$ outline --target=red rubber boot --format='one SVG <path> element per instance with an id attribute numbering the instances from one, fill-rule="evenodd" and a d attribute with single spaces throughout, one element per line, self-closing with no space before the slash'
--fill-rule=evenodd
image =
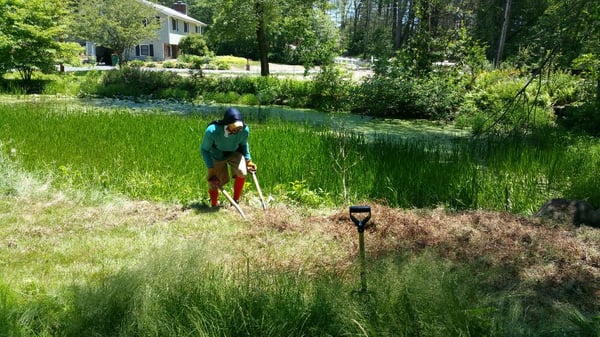
<path id="1" fill-rule="evenodd" d="M 218 203 L 219 190 L 215 189 L 209 189 L 209 194 L 211 202 L 211 206 L 214 207 L 215 207 L 219 204 Z"/>
<path id="2" fill-rule="evenodd" d="M 237 176 L 235 177 L 233 198 L 236 203 L 239 203 L 239 200 L 241 196 L 246 179 L 246 176 L 238 177 Z"/>

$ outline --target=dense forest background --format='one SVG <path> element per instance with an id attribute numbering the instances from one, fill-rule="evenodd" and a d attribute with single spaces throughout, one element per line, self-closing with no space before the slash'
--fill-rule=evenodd
<path id="1" fill-rule="evenodd" d="M 562 67 L 573 67 L 572 61 L 584 54 L 598 55 L 600 46 L 600 4 L 594 1 L 580 0 L 396 0 L 327 0 L 309 1 L 287 0 L 262 0 L 252 1 L 230 0 L 216 2 L 205 0 L 188 0 L 190 15 L 208 24 L 207 36 L 211 47 L 220 54 L 242 55 L 257 58 L 255 44 L 255 30 L 250 19 L 265 18 L 271 57 L 276 61 L 290 61 L 290 46 L 298 46 L 318 40 L 327 46 L 335 46 L 338 54 L 361 57 L 367 59 L 388 57 L 404 49 L 418 49 L 432 59 L 453 58 L 446 52 L 457 44 L 468 42 L 481 46 L 487 59 L 497 65 L 504 61 L 509 61 L 515 64 L 535 66 L 539 60 L 551 52 Z M 170 0 L 159 2 L 170 7 L 176 1 Z"/>

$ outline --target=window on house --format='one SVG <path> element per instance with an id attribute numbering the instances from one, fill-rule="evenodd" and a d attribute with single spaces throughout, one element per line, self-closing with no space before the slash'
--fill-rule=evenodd
<path id="1" fill-rule="evenodd" d="M 174 31 L 178 31 L 178 23 L 176 19 L 172 18 L 172 30 Z"/>
<path id="2" fill-rule="evenodd" d="M 184 31 L 186 34 L 189 30 L 189 26 L 187 22 L 184 22 Z"/>
<path id="3" fill-rule="evenodd" d="M 140 52 L 141 56 L 149 56 L 149 46 L 147 45 L 140 45 Z"/>
<path id="4" fill-rule="evenodd" d="M 144 44 L 136 46 L 136 56 L 148 56 L 152 57 L 154 56 L 153 45 L 151 44 Z"/>
<path id="5" fill-rule="evenodd" d="M 160 16 L 155 16 L 156 22 L 158 24 L 160 24 Z"/>

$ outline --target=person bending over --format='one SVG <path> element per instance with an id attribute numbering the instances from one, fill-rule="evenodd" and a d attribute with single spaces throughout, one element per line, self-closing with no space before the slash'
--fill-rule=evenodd
<path id="1" fill-rule="evenodd" d="M 209 195 L 212 207 L 218 207 L 219 189 L 230 181 L 229 167 L 234 180 L 233 197 L 234 201 L 238 203 L 242 193 L 248 171 L 257 171 L 257 166 L 252 161 L 248 140 L 250 131 L 249 127 L 244 123 L 240 112 L 237 108 L 230 107 L 225 112 L 223 119 L 215 121 L 209 124 L 205 131 L 201 146 L 201 154 L 207 168 L 207 179 L 209 183 Z"/>

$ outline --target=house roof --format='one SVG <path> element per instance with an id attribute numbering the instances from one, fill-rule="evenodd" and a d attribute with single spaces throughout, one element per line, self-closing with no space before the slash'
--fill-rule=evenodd
<path id="1" fill-rule="evenodd" d="M 139 0 L 142 2 L 153 7 L 159 11 L 160 12 L 168 16 L 177 18 L 185 21 L 194 23 L 200 26 L 208 26 L 208 25 L 202 22 L 182 13 L 174 9 L 146 0 Z"/>

